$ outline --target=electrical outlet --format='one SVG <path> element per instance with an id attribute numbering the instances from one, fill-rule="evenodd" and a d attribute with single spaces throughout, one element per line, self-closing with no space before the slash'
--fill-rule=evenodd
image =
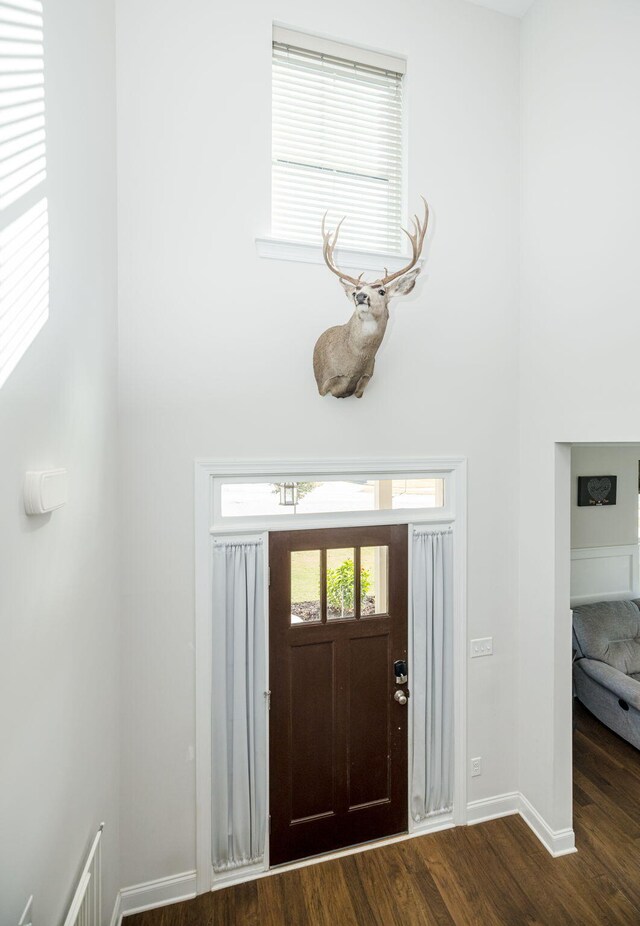
<path id="1" fill-rule="evenodd" d="M 33 895 L 31 895 L 28 900 L 21 917 L 18 923 L 18 926 L 31 926 L 31 909 L 33 901 Z"/>
<path id="2" fill-rule="evenodd" d="M 481 757 L 471 758 L 471 777 L 479 777 L 482 773 L 481 768 L 481 764 L 482 760 Z"/>
<path id="3" fill-rule="evenodd" d="M 471 658 L 486 656 L 489 656 L 493 654 L 493 640 L 491 636 L 486 638 L 476 639 L 470 641 L 471 654 Z"/>

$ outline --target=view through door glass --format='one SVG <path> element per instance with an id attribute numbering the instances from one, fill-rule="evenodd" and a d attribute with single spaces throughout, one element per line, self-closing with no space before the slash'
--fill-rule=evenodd
<path id="1" fill-rule="evenodd" d="M 270 765 L 271 865 L 279 864 L 407 831 L 407 682 L 395 683 L 394 661 L 407 659 L 407 526 L 379 526 L 271 533 L 270 538 Z"/>

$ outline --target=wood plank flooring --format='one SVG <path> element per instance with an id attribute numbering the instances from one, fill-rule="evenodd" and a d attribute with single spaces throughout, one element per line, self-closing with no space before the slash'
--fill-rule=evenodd
<path id="1" fill-rule="evenodd" d="M 553 860 L 520 818 L 513 816 L 472 827 L 461 827 L 203 895 L 194 900 L 127 917 L 123 926 L 437 926 L 563 926 L 568 923 L 583 926 L 640 926 L 640 753 L 608 730 L 577 703 L 574 742 L 574 823 L 578 853 Z"/>

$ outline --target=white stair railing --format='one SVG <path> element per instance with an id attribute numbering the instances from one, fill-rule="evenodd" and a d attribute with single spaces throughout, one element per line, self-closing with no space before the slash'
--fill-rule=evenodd
<path id="1" fill-rule="evenodd" d="M 101 838 L 105 823 L 101 823 L 90 850 L 79 880 L 66 918 L 63 926 L 100 926 L 102 900 L 101 893 Z"/>

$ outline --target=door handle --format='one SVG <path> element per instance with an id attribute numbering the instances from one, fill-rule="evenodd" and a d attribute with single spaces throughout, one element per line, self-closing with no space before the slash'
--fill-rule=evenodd
<path id="1" fill-rule="evenodd" d="M 403 690 L 397 689 L 394 695 L 394 700 L 398 702 L 401 705 L 406 705 L 408 700 L 407 695 Z"/>

